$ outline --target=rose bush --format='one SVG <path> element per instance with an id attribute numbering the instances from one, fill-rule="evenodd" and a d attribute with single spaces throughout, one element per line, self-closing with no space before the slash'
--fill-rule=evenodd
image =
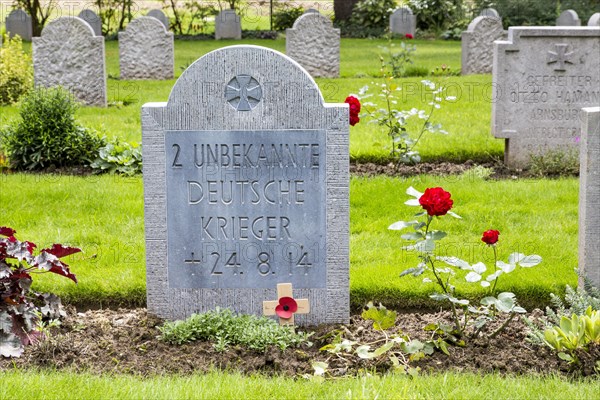
<path id="1" fill-rule="evenodd" d="M 349 108 L 350 124 L 352 126 L 356 125 L 360 120 L 359 115 L 358 115 L 361 109 L 361 105 L 359 99 L 353 96 L 349 96 L 345 99 L 345 103 L 349 104 Z"/>

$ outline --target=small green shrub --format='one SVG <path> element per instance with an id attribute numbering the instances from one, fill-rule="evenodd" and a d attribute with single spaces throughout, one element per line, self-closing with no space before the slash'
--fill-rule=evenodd
<path id="1" fill-rule="evenodd" d="M 121 142 L 118 138 L 99 149 L 98 158 L 90 166 L 99 172 L 117 173 L 132 176 L 142 172 L 142 154 L 141 149 L 136 142 L 134 145 L 125 142 Z"/>
<path id="2" fill-rule="evenodd" d="M 15 35 L 11 40 L 6 36 L 0 49 L 0 105 L 12 104 L 18 101 L 20 97 L 27 93 L 33 87 L 33 69 L 31 57 L 23 51 L 21 38 Z"/>
<path id="3" fill-rule="evenodd" d="M 275 10 L 273 14 L 273 29 L 277 31 L 283 31 L 288 28 L 292 27 L 296 19 L 300 17 L 305 11 L 302 6 L 289 6 L 285 3 L 280 3 L 278 2 Z"/>
<path id="4" fill-rule="evenodd" d="M 105 139 L 79 125 L 75 119 L 76 103 L 69 92 L 62 88 L 58 87 L 49 89 L 39 88 L 33 90 L 24 97 L 19 111 L 20 118 L 0 131 L 0 142 L 12 168 L 19 170 L 39 170 L 52 167 L 89 166 L 92 161 L 96 159 L 100 148 L 106 145 Z"/>
<path id="5" fill-rule="evenodd" d="M 257 317 L 253 315 L 235 315 L 230 309 L 218 309 L 201 314 L 194 314 L 184 321 L 168 322 L 158 328 L 161 333 L 159 339 L 168 343 L 179 345 L 193 341 L 202 340 L 216 342 L 214 347 L 223 352 L 229 345 L 238 345 L 259 351 L 264 351 L 270 346 L 276 346 L 283 350 L 291 346 L 297 346 L 307 341 L 309 335 L 302 333 L 295 333 L 287 327 L 280 326 L 274 320 L 263 317 Z"/>
<path id="6" fill-rule="evenodd" d="M 361 0 L 354 6 L 350 20 L 351 24 L 362 29 L 374 29 L 381 30 L 382 35 L 388 28 L 390 15 L 397 6 L 395 0 Z"/>
<path id="7" fill-rule="evenodd" d="M 532 175 L 537 177 L 558 176 L 575 176 L 579 174 L 579 156 L 576 149 L 570 149 L 566 150 L 562 149 L 557 149 L 553 150 L 550 150 L 544 153 L 536 154 L 532 154 L 530 157 L 530 162 L 529 171 Z"/>

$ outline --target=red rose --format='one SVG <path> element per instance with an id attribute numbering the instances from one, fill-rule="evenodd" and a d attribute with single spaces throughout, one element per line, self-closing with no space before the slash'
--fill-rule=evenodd
<path id="1" fill-rule="evenodd" d="M 406 35 L 405 33 L 405 38 L 408 39 L 412 39 L 414 38 L 412 34 L 408 33 Z"/>
<path id="2" fill-rule="evenodd" d="M 440 187 L 434 188 L 427 188 L 423 194 L 419 199 L 419 203 L 427 212 L 431 216 L 440 216 L 444 215 L 451 209 L 453 204 L 453 200 L 451 200 L 451 194 Z"/>
<path id="3" fill-rule="evenodd" d="M 492 245 L 498 242 L 499 231 L 495 230 L 488 230 L 484 232 L 481 240 L 485 243 L 489 245 Z"/>
<path id="4" fill-rule="evenodd" d="M 351 114 L 350 115 L 350 125 L 353 126 L 357 124 L 360 120 L 361 119 L 357 116 L 359 115 Z"/>
<path id="5" fill-rule="evenodd" d="M 349 111 L 350 125 L 354 126 L 354 125 L 360 121 L 358 114 L 361 110 L 361 106 L 360 102 L 356 97 L 352 96 L 348 96 L 345 100 L 345 103 L 349 104 Z"/>

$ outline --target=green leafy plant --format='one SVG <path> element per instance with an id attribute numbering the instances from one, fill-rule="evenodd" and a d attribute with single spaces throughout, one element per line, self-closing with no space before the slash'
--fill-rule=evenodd
<path id="1" fill-rule="evenodd" d="M 380 47 L 384 54 L 390 60 L 385 62 L 387 68 L 390 72 L 392 77 L 396 78 L 403 77 L 405 72 L 406 64 L 413 64 L 412 57 L 417 48 L 416 45 L 407 44 L 405 41 L 401 41 L 399 48 L 390 39 L 388 47 Z"/>
<path id="2" fill-rule="evenodd" d="M 273 13 L 273 29 L 277 31 L 284 31 L 284 30 L 292 27 L 296 19 L 300 17 L 305 11 L 302 6 L 291 6 L 286 2 L 282 2 L 278 1 L 275 6 L 275 9 Z"/>
<path id="3" fill-rule="evenodd" d="M 549 150 L 543 153 L 535 154 L 531 154 L 530 159 L 529 172 L 534 176 L 538 177 L 555 176 L 578 176 L 580 167 L 579 164 L 579 155 L 576 149 L 570 148 L 572 149 L 561 149 Z"/>
<path id="4" fill-rule="evenodd" d="M 381 31 L 382 35 L 389 25 L 389 17 L 396 7 L 396 0 L 359 0 L 354 6 L 350 20 L 351 24 L 360 29 L 376 29 Z"/>
<path id="5" fill-rule="evenodd" d="M 117 173 L 132 176 L 142 172 L 142 154 L 141 149 L 136 143 L 130 144 L 116 139 L 98 150 L 98 158 L 90 164 L 92 168 L 100 172 Z"/>
<path id="6" fill-rule="evenodd" d="M 465 261 L 455 257 L 439 256 L 435 255 L 436 243 L 447 236 L 446 232 L 433 229 L 432 221 L 445 215 L 462 218 L 450 210 L 454 204 L 450 193 L 439 187 L 426 189 L 423 194 L 410 186 L 406 193 L 414 198 L 404 202 L 410 206 L 421 206 L 424 211 L 417 213 L 416 218 L 423 217 L 424 221 L 414 220 L 406 222 L 401 220 L 389 226 L 390 230 L 400 231 L 412 227 L 414 232 L 403 234 L 402 239 L 413 241 L 413 245 L 405 246 L 404 249 L 417 252 L 420 261 L 417 266 L 403 271 L 400 276 L 410 275 L 417 277 L 427 273 L 423 280 L 425 284 L 434 283 L 438 290 L 429 296 L 435 300 L 447 302 L 451 308 L 454 322 L 452 334 L 460 338 L 465 336 L 466 327 L 473 327 L 472 338 L 484 333 L 486 327 L 500 315 L 509 314 L 503 324 L 488 335 L 491 339 L 497 336 L 517 314 L 522 314 L 527 311 L 518 305 L 514 294 L 509 292 L 497 293 L 496 288 L 500 276 L 514 271 L 517 267 L 528 268 L 538 265 L 541 261 L 541 257 L 536 255 L 526 255 L 519 253 L 512 253 L 508 258 L 508 262 L 498 260 L 496 244 L 500 233 L 495 230 L 489 230 L 483 233 L 482 241 L 493 249 L 494 257 L 493 271 L 489 272 L 483 261 L 472 265 Z M 487 291 L 487 296 L 483 297 L 477 307 L 471 305 L 469 300 L 458 298 L 455 278 L 458 271 L 468 271 L 464 277 L 467 283 L 478 283 Z M 441 260 L 447 267 L 438 266 Z M 458 312 L 462 310 L 462 320 Z"/>
<path id="7" fill-rule="evenodd" d="M 17 35 L 10 39 L 7 37 L 1 38 L 3 43 L 0 47 L 0 105 L 5 105 L 12 104 L 16 102 L 33 87 L 33 69 L 31 57 L 23 51 L 22 42 L 21 38 Z"/>
<path id="8" fill-rule="evenodd" d="M 253 315 L 236 315 L 230 309 L 218 309 L 200 314 L 194 314 L 184 321 L 168 322 L 158 328 L 161 333 L 159 339 L 167 343 L 179 345 L 193 341 L 203 340 L 215 342 L 214 347 L 220 351 L 224 351 L 227 347 L 237 345 L 259 351 L 266 351 L 269 346 L 276 346 L 283 350 L 288 347 L 296 347 L 308 341 L 308 335 L 303 333 L 296 333 L 288 327 L 281 326 L 271 319 L 264 317 L 257 317 Z"/>
<path id="9" fill-rule="evenodd" d="M 587 350 L 590 344 L 600 345 L 600 311 L 594 310 L 590 306 L 583 315 L 572 314 L 570 318 L 562 315 L 559 326 L 552 327 L 544 331 L 544 342 L 557 352 L 560 358 L 572 363 L 578 363 L 577 350 Z"/>
<path id="10" fill-rule="evenodd" d="M 391 143 L 390 155 L 396 166 L 409 163 L 417 163 L 421 161 L 420 153 L 415 149 L 425 132 L 432 133 L 447 134 L 440 124 L 431 122 L 434 111 L 440 109 L 442 100 L 441 96 L 443 88 L 428 80 L 421 80 L 425 90 L 429 90 L 433 100 L 428 103 L 430 107 L 428 111 L 413 108 L 407 111 L 395 109 L 399 101 L 398 94 L 400 89 L 382 56 L 381 59 L 382 83 L 374 86 L 380 90 L 377 96 L 384 99 L 384 107 L 379 107 L 373 102 L 362 102 L 365 111 L 363 115 L 370 118 L 369 123 L 376 123 L 384 128 Z M 410 133 L 407 126 L 410 120 L 416 118 L 424 121 L 415 134 Z M 369 86 L 365 86 L 358 91 L 361 101 L 373 96 L 369 91 Z M 446 100 L 453 100 L 453 97 L 447 97 Z"/>
<path id="11" fill-rule="evenodd" d="M 37 248 L 35 243 L 17 240 L 15 236 L 16 231 L 8 227 L 0 227 L 0 355 L 6 357 L 19 357 L 23 352 L 23 346 L 40 339 L 53 320 L 66 315 L 59 298 L 55 295 L 36 293 L 31 288 L 34 273 L 51 272 L 68 278 L 77 283 L 76 276 L 70 271 L 69 266 L 60 259 L 66 256 L 80 252 L 79 248 L 62 246 L 58 243 L 49 248 L 42 249 L 36 256 L 33 251 Z"/>
<path id="12" fill-rule="evenodd" d="M 77 104 L 69 92 L 62 88 L 58 87 L 50 89 L 38 88 L 33 90 L 23 98 L 19 112 L 21 118 L 0 130 L 0 137 L 3 151 L 8 158 L 12 168 L 19 170 L 39 170 L 51 167 L 88 166 L 97 156 L 99 149 L 106 144 L 104 139 L 78 124 L 75 119 Z"/>

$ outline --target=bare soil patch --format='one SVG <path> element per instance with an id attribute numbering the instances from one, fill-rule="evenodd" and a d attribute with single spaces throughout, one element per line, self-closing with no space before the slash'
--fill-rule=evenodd
<path id="1" fill-rule="evenodd" d="M 232 347 L 219 353 L 210 342 L 195 342 L 179 346 L 163 343 L 156 338 L 160 333 L 156 327 L 163 322 L 148 315 L 145 308 L 110 310 L 90 310 L 82 313 L 72 309 L 59 328 L 44 341 L 27 347 L 22 357 L 17 359 L 0 359 L 0 370 L 33 367 L 45 367 L 97 373 L 116 372 L 146 376 L 160 374 L 205 372 L 213 368 L 241 371 L 245 373 L 274 373 L 291 376 L 313 373 L 312 361 L 326 361 L 329 365 L 329 373 L 334 376 L 358 373 L 362 371 L 384 372 L 393 368 L 388 360 L 362 360 L 355 356 L 342 357 L 318 350 L 329 342 L 340 333 L 346 339 L 369 343 L 382 339 L 382 334 L 372 329 L 371 324 L 357 315 L 353 316 L 349 325 L 323 325 L 306 329 L 311 333 L 312 346 L 304 345 L 299 348 L 289 348 L 284 351 L 274 347 L 265 352 L 258 352 L 239 347 Z M 520 374 L 529 373 L 573 373 L 568 364 L 560 359 L 547 347 L 535 345 L 526 341 L 526 325 L 516 317 L 508 326 L 504 333 L 492 340 L 477 339 L 468 343 L 466 347 L 450 347 L 450 357 L 439 351 L 411 364 L 429 372 L 453 370 L 483 373 L 495 372 Z M 450 313 L 443 311 L 431 314 L 409 313 L 399 314 L 396 327 L 387 332 L 391 334 L 400 329 L 413 339 L 428 340 L 432 332 L 422 330 L 426 324 L 443 320 L 450 324 Z M 600 345 L 587 356 L 592 365 L 600 356 Z M 593 375 L 593 368 L 580 368 L 578 374 Z M 532 315 L 543 315 L 537 309 Z"/>

